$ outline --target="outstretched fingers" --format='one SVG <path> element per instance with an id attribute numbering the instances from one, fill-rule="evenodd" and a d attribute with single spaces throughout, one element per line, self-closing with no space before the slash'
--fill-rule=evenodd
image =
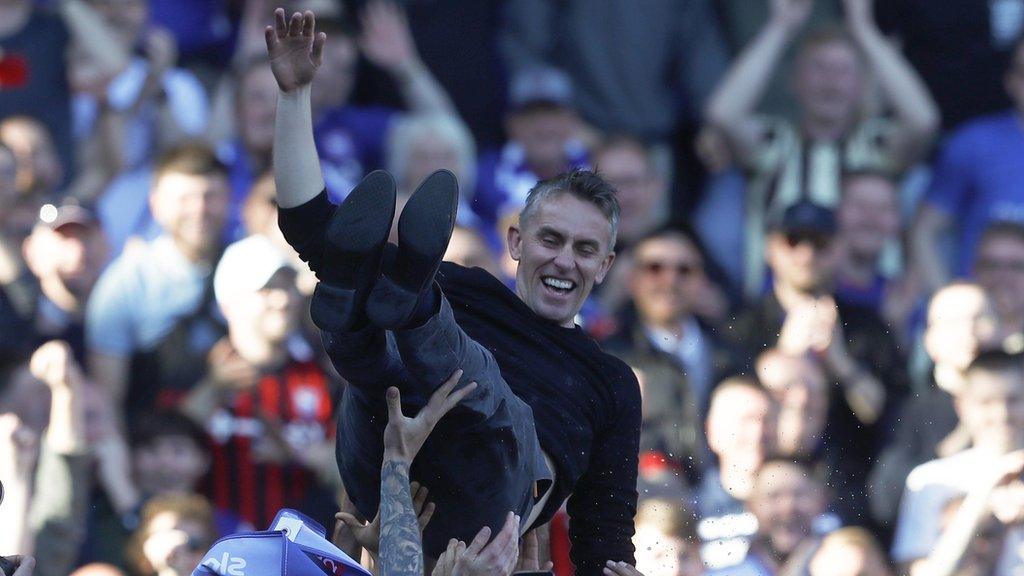
<path id="1" fill-rule="evenodd" d="M 470 382 L 457 391 L 453 391 L 464 372 L 460 369 L 454 373 L 434 392 L 425 408 L 434 422 L 438 421 L 453 408 L 457 405 L 477 387 L 477 382 Z"/>
<path id="2" fill-rule="evenodd" d="M 303 15 L 297 12 L 292 15 L 292 16 L 289 22 L 288 29 L 288 36 L 297 36 L 301 34 L 302 30 L 303 22 Z"/>
<path id="3" fill-rule="evenodd" d="M 285 10 L 282 8 L 277 8 L 274 13 L 275 17 L 275 31 L 278 38 L 285 37 L 288 33 L 288 28 Z"/>
<path id="4" fill-rule="evenodd" d="M 314 36 L 315 26 L 315 16 L 313 12 L 307 10 L 302 15 L 302 28 L 301 32 L 303 36 L 310 37 Z"/>
<path id="5" fill-rule="evenodd" d="M 314 38 L 311 54 L 311 59 L 315 67 L 319 68 L 323 61 L 323 53 L 327 35 L 323 32 L 316 34 Z"/>

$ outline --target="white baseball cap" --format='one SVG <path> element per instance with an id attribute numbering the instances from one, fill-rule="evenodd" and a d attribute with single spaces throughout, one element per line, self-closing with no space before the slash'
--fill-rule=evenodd
<path id="1" fill-rule="evenodd" d="M 283 268 L 295 269 L 282 248 L 263 235 L 255 234 L 229 245 L 225 250 L 215 270 L 213 286 L 216 300 L 221 305 L 240 295 L 255 293 L 265 287 L 274 275 Z"/>

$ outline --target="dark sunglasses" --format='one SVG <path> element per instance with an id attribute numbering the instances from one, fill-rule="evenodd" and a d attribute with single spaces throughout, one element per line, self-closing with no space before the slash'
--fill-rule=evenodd
<path id="1" fill-rule="evenodd" d="M 787 243 L 791 248 L 795 248 L 804 243 L 808 243 L 817 250 L 821 250 L 829 246 L 831 242 L 831 237 L 825 234 L 806 232 L 790 232 L 785 234 L 785 238 Z"/>
<path id="2" fill-rule="evenodd" d="M 701 267 L 688 263 L 683 263 L 673 264 L 657 261 L 648 261 L 640 263 L 641 269 L 648 274 L 653 275 L 660 275 L 670 269 L 675 271 L 679 276 L 686 277 L 690 276 L 700 271 Z"/>

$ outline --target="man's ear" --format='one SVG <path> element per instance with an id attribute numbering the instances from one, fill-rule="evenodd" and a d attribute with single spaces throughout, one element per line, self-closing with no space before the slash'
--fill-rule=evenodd
<path id="1" fill-rule="evenodd" d="M 595 278 L 595 284 L 601 284 L 609 272 L 617 254 L 613 251 L 608 254 L 603 261 Z"/>
<path id="2" fill-rule="evenodd" d="M 520 260 L 522 248 L 522 236 L 521 231 L 518 225 L 510 225 L 507 231 L 507 242 L 509 255 L 513 260 L 517 262 Z"/>

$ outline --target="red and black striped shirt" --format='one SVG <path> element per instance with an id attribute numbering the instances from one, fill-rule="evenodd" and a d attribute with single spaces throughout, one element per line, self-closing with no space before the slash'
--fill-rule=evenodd
<path id="1" fill-rule="evenodd" d="M 216 506 L 236 512 L 259 529 L 266 529 L 282 507 L 301 509 L 308 491 L 316 485 L 316 474 L 296 461 L 270 463 L 261 455 L 267 452 L 282 453 L 276 442 L 287 442 L 295 453 L 301 453 L 333 436 L 333 404 L 328 381 L 322 369 L 314 362 L 291 361 L 278 371 L 264 376 L 255 388 L 237 393 L 231 405 L 218 410 L 207 424 L 212 441 L 212 463 L 209 479 L 209 496 Z"/>

